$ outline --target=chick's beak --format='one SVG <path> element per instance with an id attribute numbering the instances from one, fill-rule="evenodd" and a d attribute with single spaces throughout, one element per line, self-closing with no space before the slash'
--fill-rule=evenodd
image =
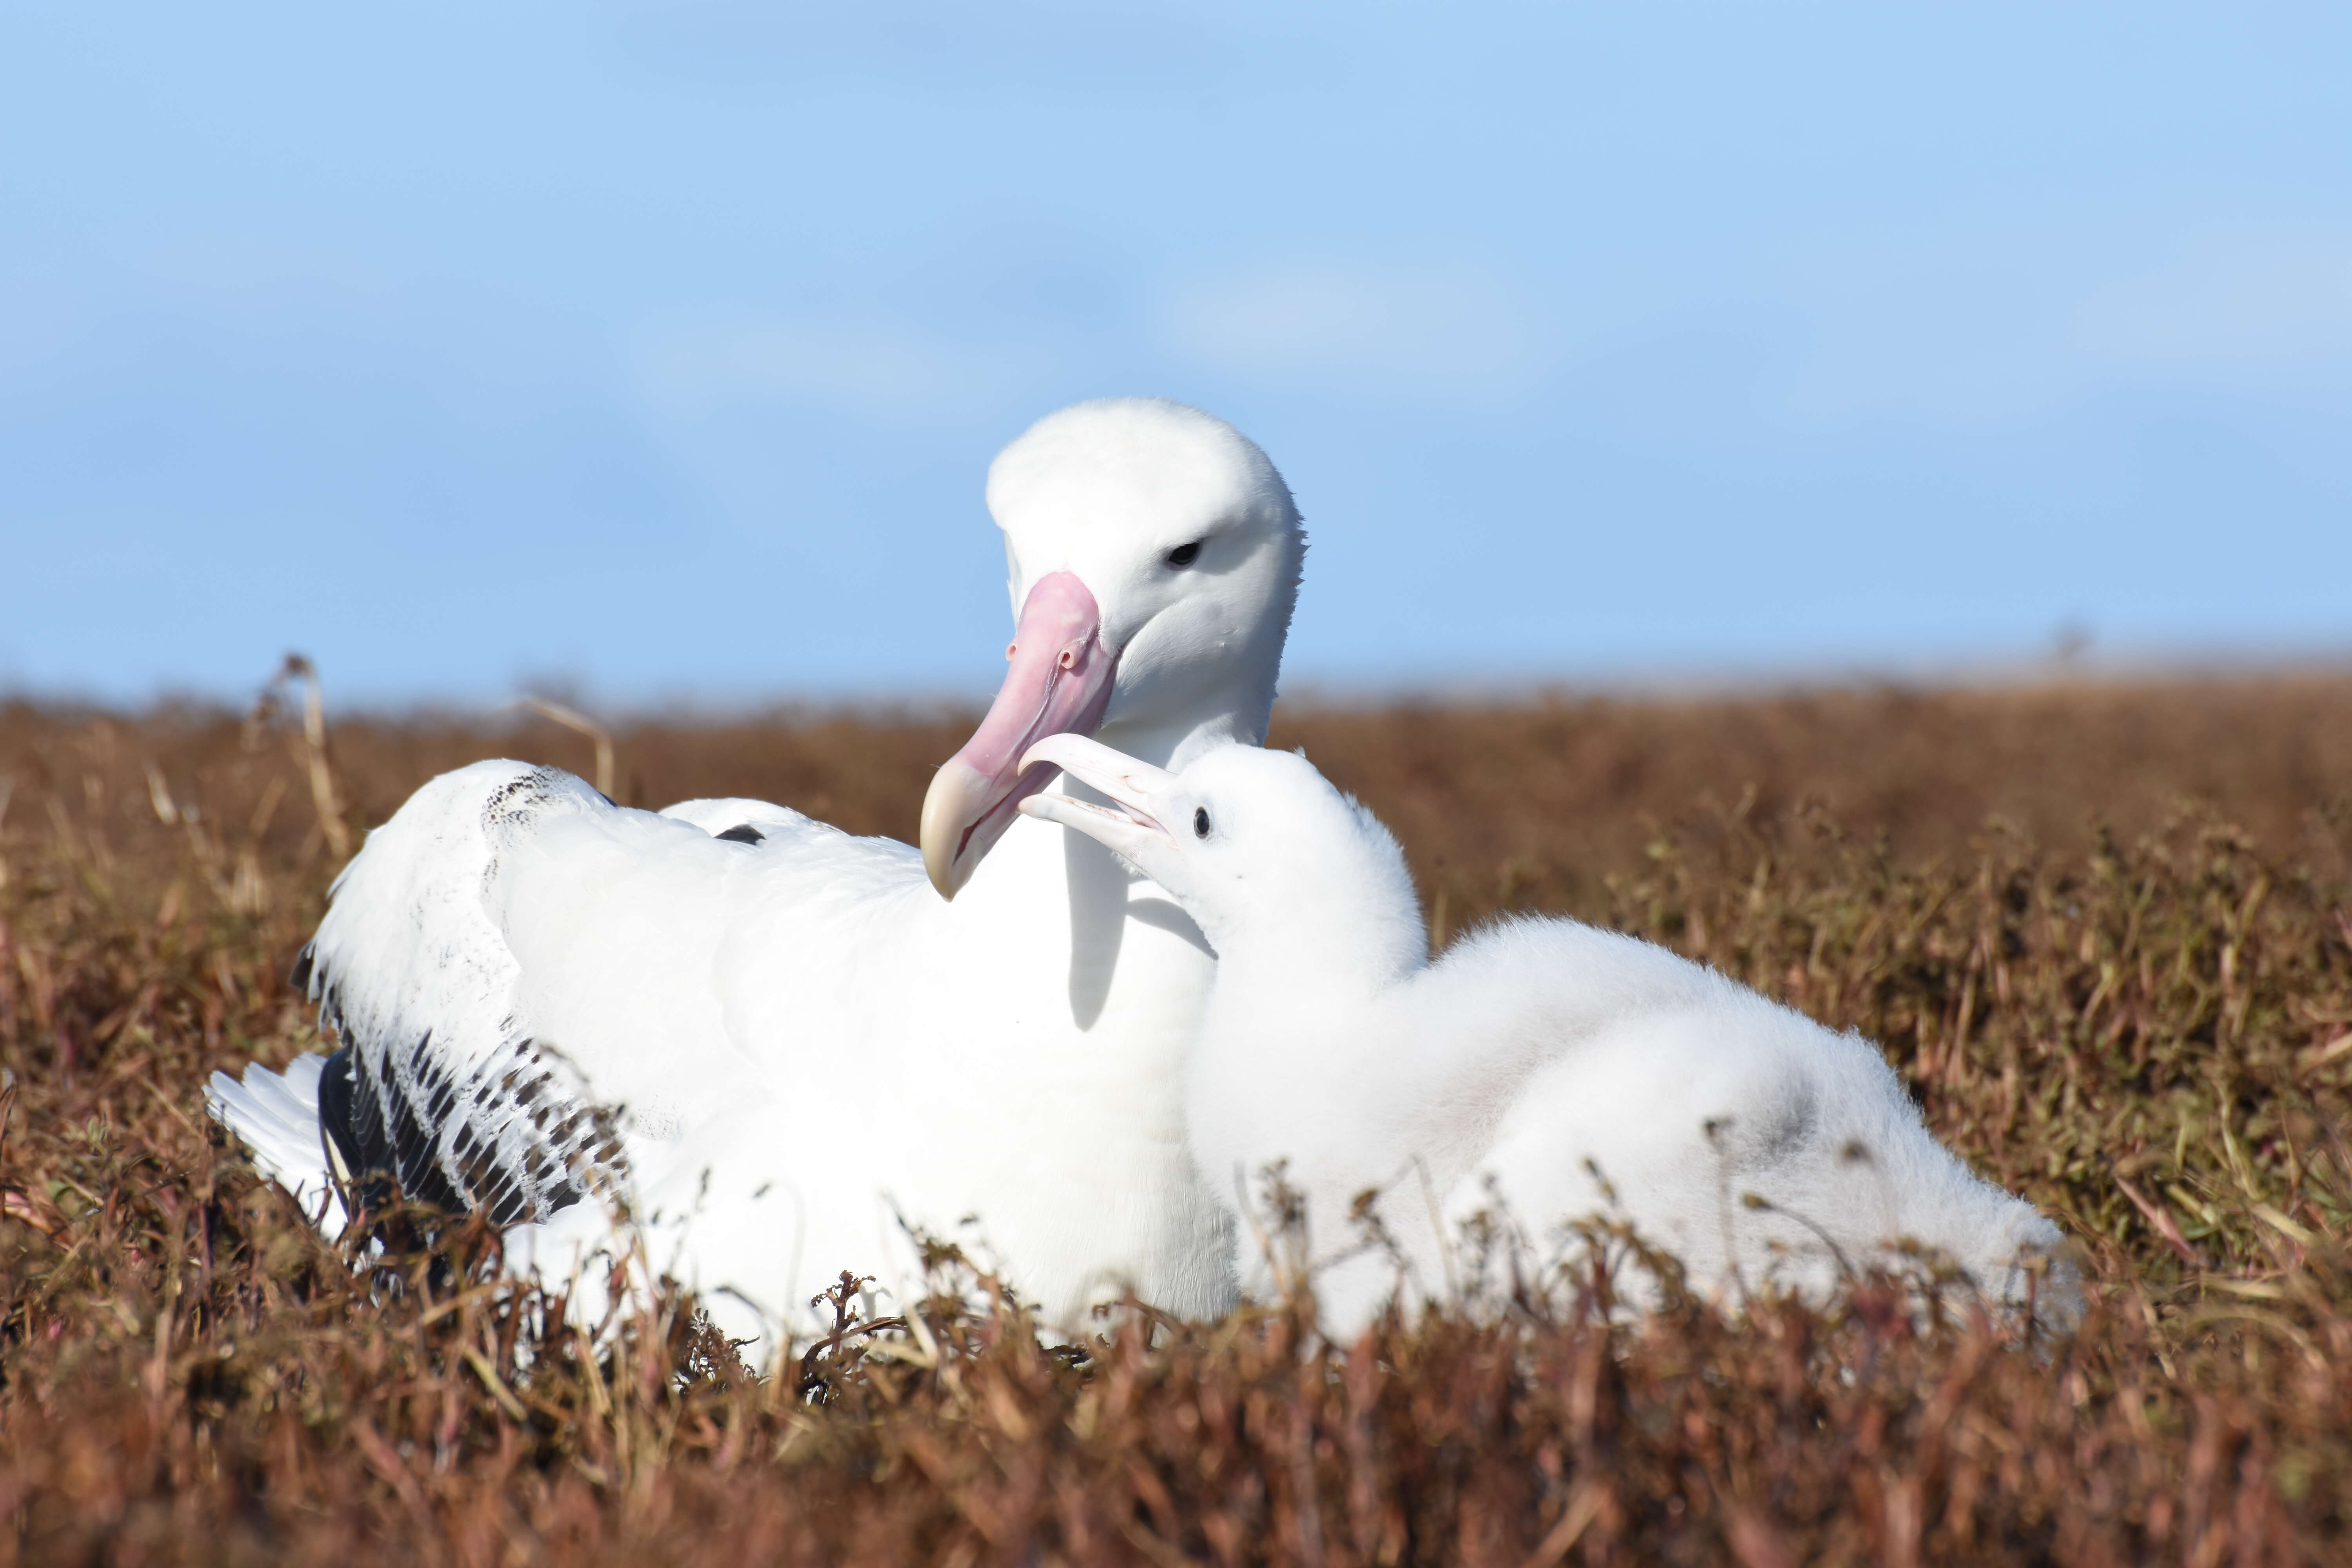
<path id="1" fill-rule="evenodd" d="M 1108 797 L 1114 805 L 1108 807 L 1066 795 L 1040 794 L 1020 802 L 1021 813 L 1061 824 L 1084 833 L 1131 861 L 1170 837 L 1160 817 L 1174 776 L 1086 737 L 1066 733 L 1045 737 L 1029 749 L 1023 762 L 1059 768 L 1078 782 Z"/>
<path id="2" fill-rule="evenodd" d="M 1009 668 L 1003 686 L 978 730 L 963 748 L 937 772 L 923 805 L 919 840 L 929 878 L 943 898 L 952 899 L 1010 825 L 1023 801 L 1045 788 L 1055 774 L 1055 763 L 1029 758 L 1033 746 L 1049 735 L 1089 735 L 1101 722 L 1113 691 L 1118 658 L 1102 645 L 1100 610 L 1091 592 L 1075 574 L 1064 570 L 1041 578 L 1026 596 L 1008 654 Z"/>

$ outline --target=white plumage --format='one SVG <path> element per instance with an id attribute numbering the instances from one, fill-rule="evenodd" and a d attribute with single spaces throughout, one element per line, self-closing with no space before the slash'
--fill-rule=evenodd
<path id="1" fill-rule="evenodd" d="M 1563 920 L 1511 920 L 1473 935 L 1431 963 L 1411 877 L 1392 837 L 1297 755 L 1226 747 L 1171 773 L 1066 734 L 1033 748 L 1114 804 L 1041 796 L 1021 809 L 1091 834 L 1175 895 L 1220 954 L 1214 994 L 1188 1067 L 1187 1124 L 1195 1158 L 1228 1201 L 1275 1161 L 1307 1204 L 1309 1235 L 1328 1255 L 1355 1240 L 1349 1215 L 1360 1194 L 1382 1189 L 1376 1213 L 1402 1254 L 1414 1294 L 1443 1289 L 1448 1245 L 1464 1221 L 1489 1210 L 1541 1243 L 1565 1221 L 1615 1211 L 1678 1257 L 1703 1287 L 1782 1285 L 1817 1295 L 1906 1238 L 1943 1253 L 1995 1301 L 2019 1303 L 2038 1289 L 2041 1307 L 2064 1320 L 2079 1307 L 2072 1268 L 2062 1259 L 2032 1288 L 2028 1276 L 2061 1240 L 2058 1229 L 2027 1205 L 1980 1180 L 1931 1136 L 1884 1058 L 1856 1033 L 1839 1034 L 1661 947 Z M 1334 1333 L 1356 1332 L 1398 1287 L 1394 1263 L 1366 1252 L 1318 1278 L 1318 1301 Z"/>
<path id="2" fill-rule="evenodd" d="M 391 1172 L 410 1194 L 509 1223 L 509 1258 L 559 1271 L 610 1244 L 604 1196 L 628 1197 L 656 1263 L 702 1290 L 715 1316 L 763 1359 L 824 1283 L 845 1267 L 899 1284 L 909 1261 L 901 1222 L 952 1237 L 971 1216 L 1017 1288 L 1062 1321 L 1129 1284 L 1170 1311 L 1213 1312 L 1231 1298 L 1230 1236 L 1182 1142 L 1181 1065 L 1214 972 L 1206 942 L 1173 902 L 1088 839 L 1018 817 L 1015 803 L 1054 777 L 1022 758 L 1041 733 L 1098 728 L 1129 752 L 1177 763 L 1204 749 L 1262 740 L 1304 549 L 1296 508 L 1264 454 L 1218 420 L 1171 403 L 1117 399 L 1052 415 L 1007 448 L 991 470 L 989 501 L 1004 535 L 1017 626 L 1004 692 L 926 802 L 923 847 L 852 837 L 768 802 L 693 801 L 659 815 L 619 808 L 567 773 L 499 761 L 436 778 L 377 830 L 343 874 L 305 962 L 309 987 L 347 1049 L 323 1077 L 312 1061 L 213 1079 L 209 1105 L 290 1188 L 324 1195 L 340 1129 L 358 1142 L 353 1173 Z M 875 636 L 888 637 L 890 606 L 876 605 Z"/>
<path id="3" fill-rule="evenodd" d="M 302 1210 L 330 1235 L 340 1233 L 349 1217 L 331 1174 L 320 1131 L 318 1089 L 325 1056 L 306 1053 L 291 1061 L 282 1073 L 250 1067 L 243 1082 L 215 1072 L 205 1094 L 212 1114 L 238 1133 L 258 1172 L 288 1189 Z"/>

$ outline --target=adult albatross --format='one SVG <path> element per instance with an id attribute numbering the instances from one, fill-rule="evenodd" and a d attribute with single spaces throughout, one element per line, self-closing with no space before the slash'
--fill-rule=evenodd
<path id="1" fill-rule="evenodd" d="M 992 464 L 986 500 L 1004 539 L 1015 626 L 1003 687 L 971 742 L 937 773 L 922 812 L 921 847 L 847 835 L 779 805 L 739 800 L 689 802 L 659 814 L 620 808 L 566 773 L 489 761 L 432 780 L 366 840 L 296 970 L 341 1050 L 211 1082 L 207 1104 L 277 1178 L 338 1226 L 343 1196 L 395 1180 L 405 1193 L 508 1225 L 510 1257 L 551 1267 L 597 1243 L 608 1195 L 626 1195 L 669 1268 L 763 1359 L 819 1285 L 845 1268 L 902 1279 L 906 1226 L 948 1235 L 971 1216 L 1011 1282 L 1062 1322 L 1122 1287 L 1174 1313 L 1213 1312 L 1233 1291 L 1227 1226 L 1185 1153 L 1181 1067 L 1214 975 L 1210 948 L 1181 909 L 1089 837 L 1018 814 L 1023 797 L 1069 784 L 1022 758 L 1046 733 L 1097 733 L 1124 752 L 1173 768 L 1216 746 L 1263 742 L 1305 550 L 1298 515 L 1282 478 L 1256 446 L 1207 413 L 1157 399 L 1087 402 L 1045 417 Z"/>

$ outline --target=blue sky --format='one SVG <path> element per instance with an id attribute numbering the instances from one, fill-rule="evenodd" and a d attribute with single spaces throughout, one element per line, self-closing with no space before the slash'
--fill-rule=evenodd
<path id="1" fill-rule="evenodd" d="M 1951 668 L 2036 655 L 2070 624 L 2115 656 L 2281 658 L 2352 649 L 2352 17 L 2322 6 L 1439 5 L 562 4 L 374 8 L 0 4 L 0 686 L 135 700 L 165 689 L 241 695 L 299 647 L 342 699 L 491 700 L 562 677 L 607 701 L 985 691 L 1002 666 L 1002 560 L 980 500 L 987 458 L 1037 415 L 1082 396 L 1150 392 L 1200 403 L 1255 436 L 1292 481 L 1314 540 L 1290 670 L 1340 686 Z"/>

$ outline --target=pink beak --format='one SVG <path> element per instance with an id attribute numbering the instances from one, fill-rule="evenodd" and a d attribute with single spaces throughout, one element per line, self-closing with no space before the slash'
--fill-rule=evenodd
<path id="1" fill-rule="evenodd" d="M 1044 790 L 1060 770 L 1048 763 L 1022 768 L 1022 757 L 1038 740 L 1057 733 L 1089 735 L 1099 726 L 1111 697 L 1118 660 L 1102 644 L 1099 609 L 1092 594 L 1074 574 L 1063 570 L 1039 579 L 1021 610 L 1004 683 L 974 736 L 937 773 L 925 799 L 919 841 L 929 879 L 943 898 L 952 899 L 1018 814 L 1019 802 Z"/>

